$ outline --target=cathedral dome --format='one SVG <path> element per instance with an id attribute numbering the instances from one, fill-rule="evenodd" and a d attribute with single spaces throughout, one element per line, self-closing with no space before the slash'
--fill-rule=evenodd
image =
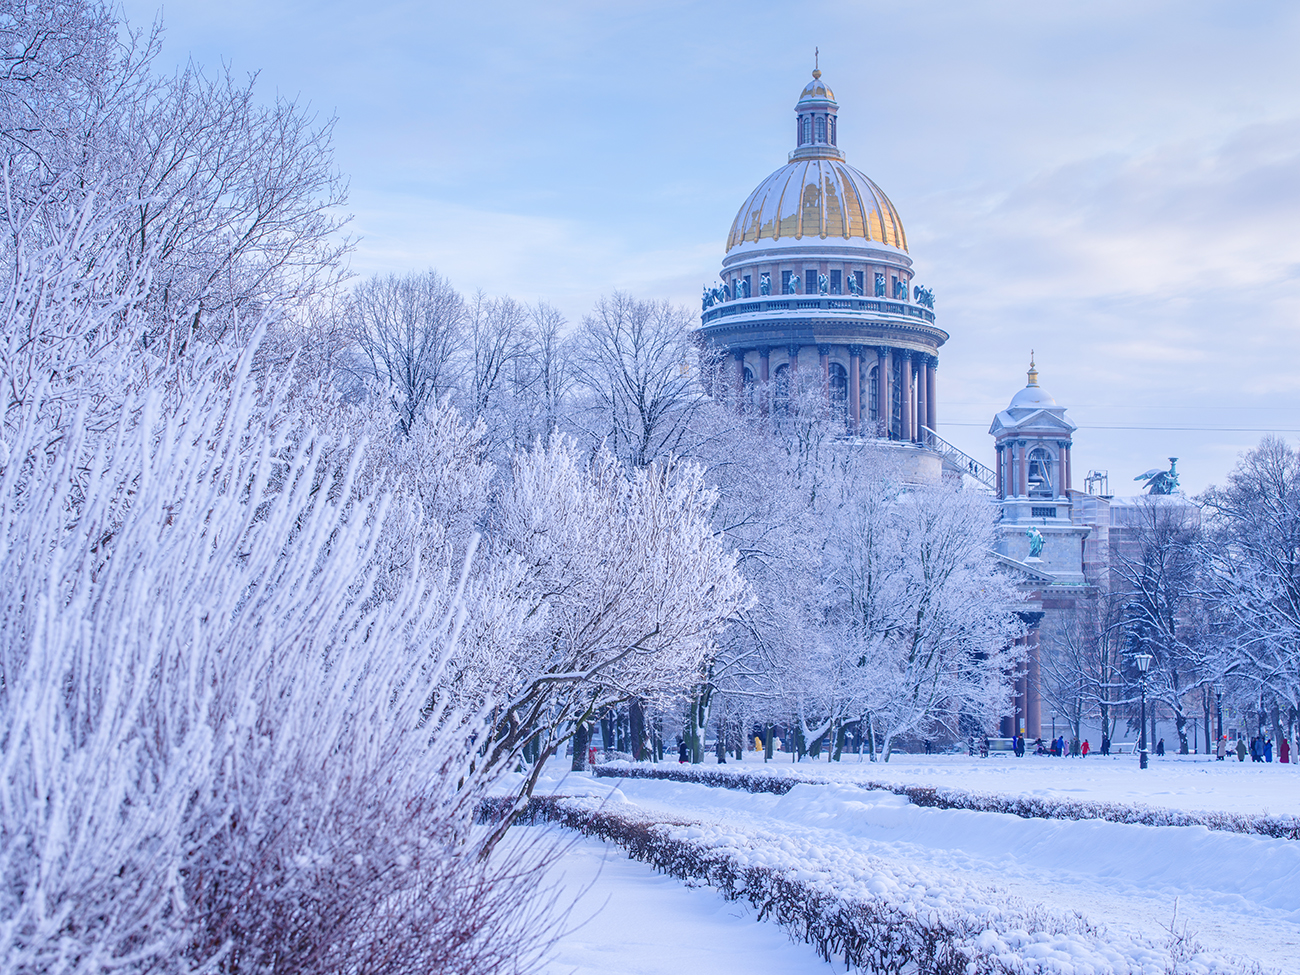
<path id="1" fill-rule="evenodd" d="M 1040 387 L 1036 385 L 1026 387 L 1014 395 L 1009 405 L 1008 409 L 1027 408 L 1041 409 L 1046 408 L 1055 408 L 1057 404 L 1053 397 Z"/>
<path id="2" fill-rule="evenodd" d="M 907 253 L 906 237 L 896 209 L 876 184 L 848 163 L 837 145 L 838 107 L 832 90 L 822 79 L 820 70 L 814 70 L 812 80 L 805 86 L 796 105 L 796 149 L 791 152 L 787 164 L 767 177 L 750 195 L 737 214 L 728 237 L 727 252 L 747 244 L 746 249 L 793 246 L 806 238 L 851 246 L 889 247 Z"/>
<path id="3" fill-rule="evenodd" d="M 1038 385 L 1038 373 L 1031 354 L 1031 362 L 1028 372 L 1027 386 L 1014 395 L 1007 409 L 1016 409 L 1020 408 L 1037 409 L 1056 408 L 1057 404 L 1053 397 Z"/>
<path id="4" fill-rule="evenodd" d="M 907 240 L 897 210 L 878 186 L 860 171 L 837 158 L 806 158 L 793 161 L 770 175 L 750 195 L 740 209 L 733 223 L 727 245 L 728 252 L 744 243 L 766 241 L 798 240 L 807 237 L 856 243 L 883 245 L 907 252 Z"/>

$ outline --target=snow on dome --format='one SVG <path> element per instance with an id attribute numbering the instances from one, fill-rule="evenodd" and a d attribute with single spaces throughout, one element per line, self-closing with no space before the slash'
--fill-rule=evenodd
<path id="1" fill-rule="evenodd" d="M 1038 375 L 1032 352 L 1031 361 L 1027 376 L 1027 383 L 1026 387 L 1014 395 L 1007 409 L 1027 408 L 1031 409 L 1054 408 L 1058 405 L 1052 396 L 1038 385 Z"/>
<path id="2" fill-rule="evenodd" d="M 1036 384 L 1026 387 L 1014 395 L 1009 405 L 1008 409 L 1025 408 L 1055 408 L 1057 404 L 1053 397 Z"/>

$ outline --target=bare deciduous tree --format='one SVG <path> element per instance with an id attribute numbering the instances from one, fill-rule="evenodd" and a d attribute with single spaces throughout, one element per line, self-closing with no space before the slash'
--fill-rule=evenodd
<path id="1" fill-rule="evenodd" d="M 409 433 L 431 403 L 448 393 L 455 381 L 454 359 L 464 350 L 465 305 L 459 293 L 434 270 L 418 273 L 377 275 L 360 283 L 353 291 L 346 311 L 350 331 L 359 353 L 355 375 L 365 381 L 376 382 L 386 388 L 401 428 Z"/>
<path id="2" fill-rule="evenodd" d="M 695 320 L 691 312 L 663 301 L 638 301 L 626 293 L 615 292 L 611 298 L 602 297 L 591 314 L 584 318 L 575 349 L 575 375 L 596 406 L 589 413 L 588 431 L 607 444 L 614 455 L 635 467 L 643 467 L 663 457 L 690 454 L 692 417 L 708 399 L 699 380 L 700 355 L 689 334 Z"/>

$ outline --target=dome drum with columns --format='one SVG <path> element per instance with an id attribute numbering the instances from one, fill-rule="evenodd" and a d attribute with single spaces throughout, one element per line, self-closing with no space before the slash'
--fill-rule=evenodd
<path id="1" fill-rule="evenodd" d="M 787 164 L 764 180 L 743 204 L 733 223 L 722 268 L 723 287 L 706 298 L 700 333 L 711 346 L 728 354 L 738 403 L 754 385 L 774 400 L 761 408 L 779 408 L 790 389 L 820 388 L 853 434 L 924 444 L 937 422 L 936 382 L 937 350 L 949 336 L 936 326 L 929 292 L 915 287 L 905 232 L 896 209 L 877 185 L 847 163 L 837 144 L 837 102 L 817 69 L 796 105 L 796 144 Z"/>

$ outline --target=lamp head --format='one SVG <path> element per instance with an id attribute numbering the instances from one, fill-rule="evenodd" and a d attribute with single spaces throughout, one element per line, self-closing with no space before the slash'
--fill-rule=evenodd
<path id="1" fill-rule="evenodd" d="M 1151 654 L 1143 652 L 1135 655 L 1135 661 L 1140 672 L 1144 674 L 1148 671 L 1151 662 L 1153 658 Z"/>

